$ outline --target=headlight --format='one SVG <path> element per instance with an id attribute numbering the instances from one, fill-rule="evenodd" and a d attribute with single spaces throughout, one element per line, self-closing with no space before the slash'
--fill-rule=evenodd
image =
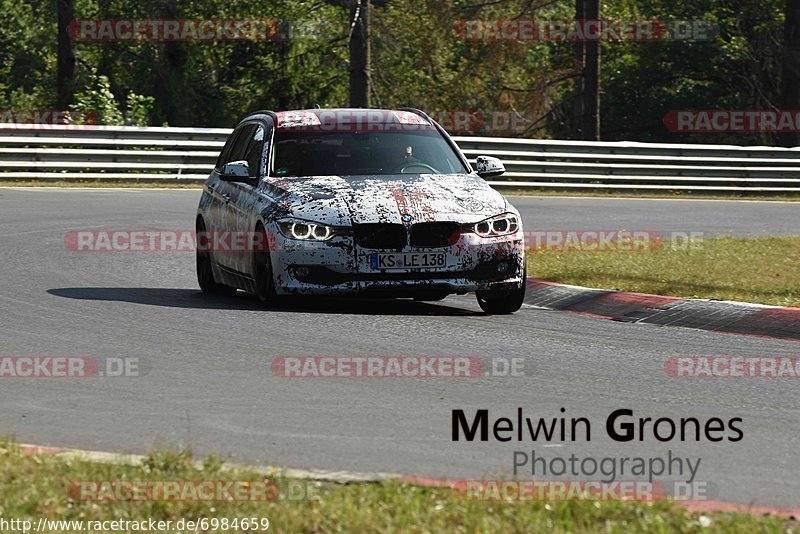
<path id="1" fill-rule="evenodd" d="M 517 216 L 509 213 L 505 213 L 479 222 L 472 225 L 466 225 L 465 231 L 474 233 L 482 237 L 494 237 L 512 234 L 516 233 L 519 229 L 519 220 Z"/>
<path id="2" fill-rule="evenodd" d="M 291 239 L 309 241 L 325 241 L 337 235 L 342 235 L 346 233 L 346 229 L 300 220 L 285 220 L 278 223 L 282 235 Z"/>

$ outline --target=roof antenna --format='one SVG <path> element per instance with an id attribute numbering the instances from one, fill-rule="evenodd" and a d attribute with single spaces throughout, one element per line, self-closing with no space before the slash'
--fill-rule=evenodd
<path id="1" fill-rule="evenodd" d="M 315 104 L 315 109 L 321 109 L 321 106 L 319 104 Z"/>

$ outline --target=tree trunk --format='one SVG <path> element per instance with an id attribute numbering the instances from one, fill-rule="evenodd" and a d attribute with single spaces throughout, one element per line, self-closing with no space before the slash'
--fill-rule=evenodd
<path id="1" fill-rule="evenodd" d="M 585 140 L 600 140 L 600 81 L 601 59 L 601 41 L 594 39 L 586 42 L 586 54 L 584 73 L 584 97 L 583 132 Z M 600 20 L 600 0 L 586 0 L 585 9 L 585 19 L 590 20 Z"/>
<path id="2" fill-rule="evenodd" d="M 796 0 L 784 0 L 785 20 L 781 88 L 781 105 L 784 110 L 800 110 L 800 3 Z M 780 145 L 788 147 L 800 146 L 800 132 L 786 132 L 778 135 L 777 140 Z"/>
<path id="3" fill-rule="evenodd" d="M 349 75 L 349 106 L 355 108 L 370 108 L 370 57 L 369 20 L 369 0 L 355 0 L 351 10 L 350 22 L 355 21 L 349 43 L 350 70 Z"/>
<path id="4" fill-rule="evenodd" d="M 57 106 L 58 110 L 67 110 L 74 100 L 74 79 L 76 59 L 74 53 L 72 41 L 68 33 L 68 27 L 74 16 L 74 0 L 57 0 L 57 22 L 58 26 L 57 43 L 57 71 L 56 76 Z"/>
<path id="5" fill-rule="evenodd" d="M 584 76 L 586 61 L 586 42 L 578 39 L 575 43 L 575 69 L 580 75 L 575 78 L 575 83 L 572 101 L 573 105 L 572 124 L 572 138 L 578 140 L 584 138 L 583 131 L 583 119 L 585 111 L 584 104 Z M 575 21 L 583 21 L 585 18 L 585 0 L 576 0 L 575 13 Z"/>
<path id="6" fill-rule="evenodd" d="M 181 83 L 187 59 L 184 44 L 178 41 L 169 41 L 160 45 L 160 55 L 153 69 L 153 79 L 155 103 L 154 115 L 157 123 L 166 122 L 171 126 L 185 125 L 184 118 L 191 114 L 190 105 Z M 164 19 L 169 20 L 181 18 L 176 4 L 170 0 L 162 0 L 158 16 Z"/>

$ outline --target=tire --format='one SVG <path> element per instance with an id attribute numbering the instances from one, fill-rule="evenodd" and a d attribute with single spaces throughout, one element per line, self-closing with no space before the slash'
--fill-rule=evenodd
<path id="1" fill-rule="evenodd" d="M 491 290 L 477 291 L 476 295 L 478 303 L 482 310 L 488 314 L 493 315 L 510 314 L 519 310 L 524 302 L 526 287 L 526 268 L 523 271 L 523 282 L 519 288 L 498 290 Z"/>
<path id="2" fill-rule="evenodd" d="M 261 242 L 264 243 L 264 250 L 255 250 L 253 254 L 254 268 L 253 270 L 256 288 L 255 295 L 264 306 L 277 306 L 282 302 L 276 293 L 270 257 L 268 236 L 263 225 L 259 224 L 256 228 L 256 232 L 264 234 Z"/>
<path id="3" fill-rule="evenodd" d="M 199 286 L 202 292 L 209 294 L 222 295 L 232 295 L 236 292 L 236 288 L 217 283 L 214 278 L 211 262 L 211 257 L 209 251 L 202 249 L 196 241 L 196 256 L 197 278 Z M 205 225 L 202 219 L 198 219 L 196 226 L 197 236 L 206 231 Z"/>

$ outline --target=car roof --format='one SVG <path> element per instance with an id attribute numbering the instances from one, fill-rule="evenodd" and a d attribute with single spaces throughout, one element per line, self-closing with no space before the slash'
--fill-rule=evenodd
<path id="1" fill-rule="evenodd" d="M 277 112 L 261 111 L 251 113 L 245 120 L 250 119 L 258 115 L 270 115 L 278 129 L 286 129 L 325 125 L 356 125 L 401 124 L 433 126 L 433 121 L 422 111 L 410 108 L 394 109 L 340 108 L 334 108 L 318 109 L 289 110 Z"/>

